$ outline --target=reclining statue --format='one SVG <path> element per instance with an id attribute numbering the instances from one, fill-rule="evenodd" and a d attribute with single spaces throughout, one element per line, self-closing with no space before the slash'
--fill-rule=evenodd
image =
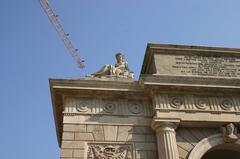
<path id="1" fill-rule="evenodd" d="M 128 66 L 128 65 L 127 61 L 124 61 L 124 54 L 120 53 L 118 53 L 115 55 L 117 62 L 115 65 L 107 65 L 103 66 L 100 70 L 90 75 L 92 77 L 113 77 L 128 78 L 133 79 L 134 77 L 134 76 L 133 72 L 131 72 Z"/>

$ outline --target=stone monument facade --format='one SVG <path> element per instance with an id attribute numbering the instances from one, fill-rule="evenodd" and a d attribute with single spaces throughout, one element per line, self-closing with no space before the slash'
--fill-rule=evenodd
<path id="1" fill-rule="evenodd" d="M 82 79 L 50 79 L 50 86 L 58 140 L 61 151 L 61 159 L 208 159 L 223 158 L 240 159 L 239 125 L 240 117 L 240 49 L 209 47 L 155 44 L 148 44 L 139 80 L 135 81 L 131 78 L 115 78 L 89 77 Z"/>

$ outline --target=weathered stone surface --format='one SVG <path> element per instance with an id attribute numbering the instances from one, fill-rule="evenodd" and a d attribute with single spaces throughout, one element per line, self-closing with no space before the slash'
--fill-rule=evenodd
<path id="1" fill-rule="evenodd" d="M 86 125 L 72 124 L 64 124 L 63 131 L 67 132 L 71 131 L 69 132 L 86 132 Z"/>
<path id="2" fill-rule="evenodd" d="M 84 151 L 86 150 L 78 149 L 74 149 L 73 153 L 73 157 L 82 158 L 84 158 Z"/>
<path id="3" fill-rule="evenodd" d="M 153 132 L 150 126 L 134 126 L 133 129 L 133 133 L 138 134 L 152 134 Z"/>
<path id="4" fill-rule="evenodd" d="M 146 137 L 145 139 L 145 135 L 134 134 L 130 134 L 128 137 L 127 141 L 133 141 L 140 142 L 145 141 Z"/>
<path id="5" fill-rule="evenodd" d="M 180 147 L 188 151 L 189 153 L 191 150 L 194 146 L 195 145 L 190 142 L 190 144 L 188 141 L 181 137 L 177 134 L 176 138 L 178 147 Z"/>
<path id="6" fill-rule="evenodd" d="M 105 139 L 103 127 L 102 125 L 87 125 L 87 132 L 89 132 L 93 133 L 94 139 L 96 141 L 104 141 Z"/>
<path id="7" fill-rule="evenodd" d="M 76 115 L 74 116 L 64 116 L 64 123 L 67 124 L 80 124 L 78 123 L 85 124 L 92 124 L 105 123 L 115 125 L 122 125 L 124 122 L 124 125 L 135 125 L 144 126 L 148 126 L 151 124 L 152 118 L 153 117 L 144 118 L 140 116 L 132 117 L 134 116 L 127 116 L 127 117 L 123 115 L 124 116 L 114 116 L 114 119 L 113 116 L 105 115 Z M 115 120 L 112 120 L 113 119 Z"/>
<path id="8" fill-rule="evenodd" d="M 157 155 L 156 151 L 136 151 L 136 159 L 157 159 Z"/>
<path id="9" fill-rule="evenodd" d="M 155 142 L 156 140 L 156 136 L 154 135 L 144 135 L 145 137 L 145 141 L 148 142 Z"/>
<path id="10" fill-rule="evenodd" d="M 127 138 L 130 133 L 132 133 L 132 131 L 133 127 L 131 126 L 119 126 L 118 128 L 118 132 L 117 141 L 127 141 Z"/>
<path id="11" fill-rule="evenodd" d="M 85 145 L 84 142 L 80 141 L 62 141 L 62 143 L 61 147 L 64 148 L 79 148 L 83 149 Z"/>
<path id="12" fill-rule="evenodd" d="M 150 150 L 148 151 L 156 150 L 156 144 L 154 143 L 136 143 L 135 146 L 136 150 L 141 151 L 145 151 Z"/>
<path id="13" fill-rule="evenodd" d="M 62 138 L 64 140 L 74 140 L 74 133 L 64 132 Z"/>
<path id="14" fill-rule="evenodd" d="M 186 158 L 187 159 L 187 157 L 189 153 L 190 152 L 186 150 L 181 147 L 178 146 L 179 158 L 185 159 Z"/>
<path id="15" fill-rule="evenodd" d="M 200 141 L 186 129 L 181 129 L 181 131 L 178 131 L 178 135 L 180 136 L 186 141 L 192 144 L 193 145 L 195 145 Z"/>
<path id="16" fill-rule="evenodd" d="M 192 135 L 193 134 L 199 141 L 206 137 L 207 137 L 204 133 L 203 135 L 203 131 L 202 133 L 203 129 L 197 128 L 188 128 L 188 129 Z M 205 130 L 207 129 L 209 128 L 205 128 Z"/>
<path id="17" fill-rule="evenodd" d="M 147 159 L 157 159 L 158 158 L 157 153 L 156 151 L 147 151 Z"/>
<path id="18" fill-rule="evenodd" d="M 106 125 L 108 126 L 103 126 L 104 130 L 105 141 L 116 141 L 117 137 L 117 126 L 116 126 Z"/>
<path id="19" fill-rule="evenodd" d="M 62 149 L 61 152 L 61 157 L 73 157 L 73 150 L 69 149 Z"/>
<path id="20" fill-rule="evenodd" d="M 93 134 L 91 133 L 75 133 L 75 140 L 89 141 L 93 141 L 94 139 Z"/>
<path id="21" fill-rule="evenodd" d="M 136 151 L 136 159 L 147 159 L 147 151 Z"/>

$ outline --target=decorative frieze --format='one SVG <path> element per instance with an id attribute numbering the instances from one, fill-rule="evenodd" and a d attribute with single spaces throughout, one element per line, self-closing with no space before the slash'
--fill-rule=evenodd
<path id="1" fill-rule="evenodd" d="M 235 97 L 219 96 L 215 97 L 211 96 L 210 97 L 206 96 L 194 95 L 186 94 L 182 95 L 178 95 L 158 94 L 160 95 L 156 95 L 153 102 L 156 110 L 169 111 L 188 111 L 192 112 L 199 111 L 205 111 L 215 113 L 227 112 L 240 113 L 240 103 L 239 98 Z"/>
<path id="2" fill-rule="evenodd" d="M 120 115 L 147 116 L 151 116 L 153 115 L 152 110 L 152 105 L 147 101 L 130 101 L 121 99 L 119 100 L 115 100 L 95 99 L 89 99 L 71 98 L 67 98 L 65 101 L 64 108 L 64 112 L 62 112 L 69 115 L 80 114 L 101 114 L 116 115 Z"/>
<path id="3" fill-rule="evenodd" d="M 88 144 L 87 159 L 133 159 L 133 146 L 130 144 L 122 144 L 104 143 L 90 143 Z"/>

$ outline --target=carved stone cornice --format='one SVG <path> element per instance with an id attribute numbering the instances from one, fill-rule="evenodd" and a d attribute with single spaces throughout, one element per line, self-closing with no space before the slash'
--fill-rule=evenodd
<path id="1" fill-rule="evenodd" d="M 140 80 L 142 84 L 143 85 L 155 88 L 156 87 L 165 87 L 163 86 L 172 87 L 170 86 L 179 87 L 203 88 L 220 89 L 233 89 L 231 90 L 239 89 L 240 87 L 240 82 L 239 78 L 219 78 L 199 77 L 177 76 L 163 75 L 141 75 Z"/>

